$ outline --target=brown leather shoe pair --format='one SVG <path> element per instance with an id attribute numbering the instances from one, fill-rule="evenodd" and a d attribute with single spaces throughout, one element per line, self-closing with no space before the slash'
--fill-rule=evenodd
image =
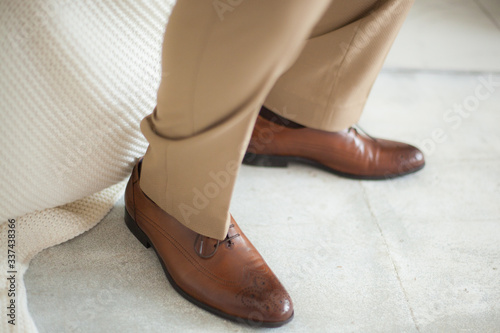
<path id="1" fill-rule="evenodd" d="M 196 234 L 160 208 L 143 193 L 140 187 L 141 161 L 135 167 L 126 189 L 125 198 L 125 220 L 128 227 L 145 247 L 154 247 L 168 279 L 176 291 L 193 303 L 221 317 L 248 324 L 269 327 L 281 326 L 293 318 L 293 306 L 290 297 L 258 252 L 242 232 L 234 220 L 225 239 L 221 241 Z M 417 171 L 424 166 L 423 154 L 416 148 L 405 144 L 373 138 L 361 134 L 354 128 L 345 131 L 332 133 L 306 128 L 274 114 L 264 108 L 258 118 L 244 162 L 248 164 L 270 166 L 284 166 L 293 161 L 305 162 L 344 176 L 366 179 L 379 179 L 395 177 Z"/>
<path id="2" fill-rule="evenodd" d="M 221 241 L 199 235 L 186 227 L 160 208 L 143 193 L 140 186 L 141 161 L 134 168 L 125 193 L 125 221 L 130 230 L 144 246 L 154 248 L 169 281 L 176 291 L 189 301 L 221 317 L 254 326 L 277 327 L 289 322 L 293 316 L 293 306 L 289 295 L 258 252 L 242 232 L 234 220 L 225 239 Z"/>
<path id="3" fill-rule="evenodd" d="M 285 167 L 291 162 L 305 163 L 345 177 L 359 179 L 384 179 L 397 177 L 415 172 L 423 168 L 425 164 L 424 157 L 420 150 L 407 144 L 381 139 L 377 139 L 361 133 L 357 129 L 352 127 L 344 131 L 334 132 L 328 132 L 305 127 L 277 115 L 263 107 L 257 120 L 243 163 L 250 165 L 264 166 Z"/>

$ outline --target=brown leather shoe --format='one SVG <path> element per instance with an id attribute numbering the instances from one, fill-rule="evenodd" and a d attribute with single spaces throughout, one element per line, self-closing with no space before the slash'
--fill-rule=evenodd
<path id="1" fill-rule="evenodd" d="M 293 306 L 289 295 L 258 252 L 242 232 L 234 220 L 225 239 L 221 241 L 199 235 L 186 227 L 160 208 L 144 194 L 140 188 L 141 161 L 134 168 L 125 192 L 125 221 L 130 230 L 144 246 L 154 248 L 169 281 L 176 291 L 189 301 L 221 317 L 254 326 L 277 327 L 289 322 L 293 317 Z"/>
<path id="2" fill-rule="evenodd" d="M 392 178 L 416 172 L 424 167 L 425 163 L 423 153 L 417 148 L 407 144 L 381 139 L 377 139 L 361 133 L 356 129 L 352 127 L 345 131 L 329 132 L 308 128 L 281 117 L 263 107 L 255 125 L 249 146 L 243 161 L 247 165 L 286 167 L 289 162 L 297 162 L 306 163 L 345 177 L 360 179 L 381 179 Z"/>

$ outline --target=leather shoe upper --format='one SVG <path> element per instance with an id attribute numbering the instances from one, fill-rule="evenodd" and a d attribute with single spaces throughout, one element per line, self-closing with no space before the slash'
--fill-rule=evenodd
<path id="1" fill-rule="evenodd" d="M 144 194 L 140 188 L 140 166 L 136 165 L 126 189 L 125 200 L 127 211 L 147 237 L 157 253 L 173 285 L 184 297 L 208 310 L 231 319 L 271 326 L 278 326 L 293 318 L 293 304 L 288 294 L 259 253 L 246 237 L 233 219 L 226 239 L 222 241 L 202 236 L 189 229 L 160 208 Z"/>
<path id="2" fill-rule="evenodd" d="M 255 155 L 278 156 L 285 156 L 305 159 L 320 165 L 332 171 L 349 177 L 375 179 L 389 178 L 414 172 L 422 168 L 425 163 L 423 153 L 415 147 L 404 143 L 373 138 L 352 127 L 346 130 L 337 132 L 328 132 L 300 126 L 290 127 L 277 123 L 259 116 L 256 123 L 247 152 Z"/>

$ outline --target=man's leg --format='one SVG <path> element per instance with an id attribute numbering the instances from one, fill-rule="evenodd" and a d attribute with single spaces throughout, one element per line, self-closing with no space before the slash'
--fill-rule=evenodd
<path id="1" fill-rule="evenodd" d="M 300 56 L 291 68 L 281 76 L 266 99 L 264 105 L 273 111 L 285 117 L 293 117 L 293 121 L 308 127 L 332 132 L 346 129 L 357 122 L 362 112 L 372 86 L 392 45 L 394 40 L 412 5 L 414 0 L 368 0 L 362 1 L 334 0 L 314 29 Z"/>
<path id="2" fill-rule="evenodd" d="M 304 1 L 300 0 L 278 1 L 261 0 L 243 1 L 205 1 L 179 1 L 170 17 L 165 36 L 162 65 L 162 78 L 158 94 L 158 104 L 154 113 L 143 120 L 140 127 L 150 144 L 143 161 L 141 187 L 146 194 L 158 205 L 191 229 L 201 234 L 222 240 L 226 235 L 230 220 L 228 209 L 236 175 L 261 103 L 276 80 L 295 59 L 309 33 L 326 7 L 327 1 Z"/>
<path id="3" fill-rule="evenodd" d="M 425 165 L 422 153 L 415 147 L 401 143 L 372 138 L 354 129 L 348 129 L 358 121 L 372 86 L 382 66 L 388 52 L 414 0 L 377 0 L 359 1 L 337 0 L 332 3 L 314 29 L 297 61 L 279 79 L 265 100 L 263 111 L 257 122 L 244 163 L 256 165 L 284 166 L 291 161 L 307 162 L 348 177 L 368 179 L 381 179 L 398 176 L 417 171 Z M 282 115 L 281 123 L 294 121 L 305 128 L 272 126 L 272 118 L 277 118 Z"/>
<path id="4" fill-rule="evenodd" d="M 154 247 L 171 283 L 184 297 L 197 305 L 225 318 L 271 326 L 280 326 L 293 318 L 293 307 L 289 295 L 229 214 L 228 210 L 236 175 L 261 104 L 276 80 L 296 58 L 312 28 L 326 8 L 328 0 L 253 0 L 249 1 L 179 0 L 169 20 L 164 41 L 162 78 L 158 94 L 158 104 L 156 110 L 142 121 L 141 129 L 150 143 L 145 157 L 134 169 L 125 193 L 125 220 L 129 228 L 146 247 Z"/>

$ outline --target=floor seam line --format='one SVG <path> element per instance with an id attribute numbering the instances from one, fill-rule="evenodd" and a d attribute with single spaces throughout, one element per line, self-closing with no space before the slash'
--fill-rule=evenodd
<path id="1" fill-rule="evenodd" d="M 414 325 L 417 332 L 420 332 L 420 329 L 417 323 L 414 313 L 413 309 L 410 304 L 408 295 L 402 283 L 397 267 L 391 254 L 390 249 L 384 234 L 376 216 L 373 211 L 366 189 L 362 182 L 360 182 L 363 190 L 363 194 L 365 202 L 369 210 L 371 216 L 378 230 L 381 237 L 382 237 L 385 248 L 390 260 L 401 290 L 402 290 L 404 296 Z"/>

